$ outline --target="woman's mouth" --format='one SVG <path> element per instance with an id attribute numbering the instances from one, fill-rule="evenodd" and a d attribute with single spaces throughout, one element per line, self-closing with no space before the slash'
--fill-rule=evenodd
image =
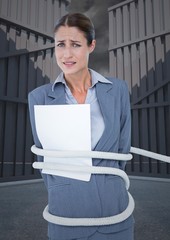
<path id="1" fill-rule="evenodd" d="M 70 61 L 68 62 L 63 62 L 63 63 L 65 66 L 69 67 L 73 66 L 76 62 Z"/>

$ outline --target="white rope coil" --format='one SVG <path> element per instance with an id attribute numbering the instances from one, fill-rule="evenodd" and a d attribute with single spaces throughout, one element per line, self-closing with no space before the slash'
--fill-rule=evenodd
<path id="1" fill-rule="evenodd" d="M 170 156 L 168 156 L 156 153 L 142 149 L 133 147 L 131 147 L 130 150 L 130 152 L 136 154 L 147 157 L 157 160 L 165 162 L 170 163 Z"/>
<path id="2" fill-rule="evenodd" d="M 96 226 L 116 224 L 125 220 L 131 215 L 134 209 L 135 204 L 133 198 L 128 191 L 129 201 L 127 208 L 121 213 L 114 216 L 105 217 L 99 218 L 69 218 L 51 215 L 48 211 L 48 204 L 44 210 L 43 216 L 47 221 L 55 224 L 67 226 Z M 132 159 L 132 154 L 123 154 L 106 152 L 88 151 L 62 151 L 46 150 L 38 148 L 34 145 L 31 147 L 31 151 L 36 154 L 42 156 L 65 158 L 76 158 L 81 157 L 79 158 L 88 157 L 95 158 L 112 160 L 127 161 Z M 37 169 L 57 170 L 60 171 L 83 172 L 95 174 L 111 174 L 120 176 L 124 180 L 127 191 L 130 184 L 129 179 L 126 173 L 120 169 L 104 167 L 98 167 L 90 166 L 92 167 L 85 166 L 61 165 L 61 164 L 41 162 L 34 162 L 33 167 Z M 170 157 L 141 149 L 137 148 L 131 147 L 130 152 L 158 160 L 170 163 Z"/>
<path id="3" fill-rule="evenodd" d="M 69 226 L 99 226 L 115 224 L 119 223 L 125 220 L 129 217 L 130 217 L 133 212 L 135 204 L 133 199 L 129 192 L 128 191 L 129 201 L 127 208 L 121 213 L 113 216 L 97 218 L 69 218 L 56 216 L 49 213 L 48 208 L 48 204 L 46 207 L 43 212 L 43 215 L 44 219 L 51 223 L 60 225 Z"/>
<path id="4" fill-rule="evenodd" d="M 128 161 L 132 159 L 133 158 L 132 154 L 113 153 L 109 152 L 91 151 L 60 151 L 50 150 L 46 150 L 39 148 L 37 148 L 34 144 L 31 148 L 31 151 L 35 154 L 41 156 L 55 157 L 64 158 L 71 158 L 69 157 L 78 158 L 80 157 L 83 158 L 89 157 L 94 158 L 104 159 L 113 160 L 115 159 L 121 161 Z M 130 148 L 130 152 L 136 154 L 154 159 L 165 162 L 170 163 L 170 156 L 168 156 L 156 153 L 146 150 L 138 148 L 132 147 Z"/>
<path id="5" fill-rule="evenodd" d="M 60 171 L 77 172 L 82 172 L 96 174 L 107 174 L 116 175 L 120 176 L 124 180 L 126 188 L 127 189 L 129 188 L 130 184 L 129 179 L 126 173 L 122 170 L 116 168 L 104 167 L 86 166 L 82 166 L 64 165 L 54 163 L 38 162 L 34 162 L 33 164 L 33 168 L 37 169 L 54 170 Z"/>
<path id="6" fill-rule="evenodd" d="M 91 151 L 65 151 L 47 150 L 39 148 L 34 145 L 31 147 L 31 151 L 35 154 L 41 156 L 55 157 L 62 158 L 80 158 L 78 157 L 85 158 L 89 157 L 91 158 L 95 158 L 112 160 L 127 161 L 132 159 L 132 154 L 128 154 L 114 153 L 109 152 Z"/>
<path id="7" fill-rule="evenodd" d="M 48 211 L 48 204 L 45 208 L 43 214 L 44 219 L 52 223 L 60 225 L 69 226 L 96 226 L 116 224 L 125 220 L 131 215 L 134 209 L 134 201 L 132 197 L 128 191 L 129 201 L 127 208 L 121 213 L 117 215 L 113 216 L 98 218 L 69 218 L 51 215 Z M 126 173 L 122 170 L 115 168 L 106 167 L 86 166 L 63 165 L 61 164 L 41 162 L 34 162 L 33 167 L 37 169 L 50 170 L 64 171 L 73 172 L 82 172 L 96 174 L 108 174 L 120 176 L 124 180 L 127 191 L 130 185 L 129 179 Z M 51 151 L 37 148 L 34 144 L 31 149 L 31 151 L 38 155 L 45 156 L 56 157 L 83 157 L 102 158 L 112 160 L 116 159 L 117 160 L 121 160 L 126 161 L 132 158 L 132 154 L 126 154 L 110 153 L 104 152 L 82 151 Z"/>

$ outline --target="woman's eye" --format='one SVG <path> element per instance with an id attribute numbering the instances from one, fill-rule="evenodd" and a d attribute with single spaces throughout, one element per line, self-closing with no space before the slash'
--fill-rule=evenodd
<path id="1" fill-rule="evenodd" d="M 61 47 L 59 48 L 65 47 L 65 43 L 60 42 L 62 43 L 58 43 L 57 42 L 56 47 Z M 76 43 L 72 43 L 71 47 L 72 46 L 73 48 L 77 48 L 82 46 L 81 45 Z"/>
<path id="2" fill-rule="evenodd" d="M 73 47 L 77 48 L 75 47 L 81 47 L 81 45 L 76 43 L 73 43 Z"/>
<path id="3" fill-rule="evenodd" d="M 64 47 L 65 46 L 64 43 L 59 43 L 55 46 L 60 47 Z"/>

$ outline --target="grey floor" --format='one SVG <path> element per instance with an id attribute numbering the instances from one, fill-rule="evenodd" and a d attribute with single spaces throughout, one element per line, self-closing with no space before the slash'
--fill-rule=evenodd
<path id="1" fill-rule="evenodd" d="M 47 240 L 47 223 L 42 217 L 42 212 L 47 203 L 47 194 L 43 183 L 40 179 L 35 181 L 28 181 L 15 183 L 11 184 L 3 183 L 0 184 L 0 240 Z M 130 177 L 131 184 L 130 191 L 134 198 L 136 206 L 134 212 L 135 222 L 135 240 L 170 240 L 170 180 L 164 180 L 160 181 L 157 179 L 145 179 Z"/>

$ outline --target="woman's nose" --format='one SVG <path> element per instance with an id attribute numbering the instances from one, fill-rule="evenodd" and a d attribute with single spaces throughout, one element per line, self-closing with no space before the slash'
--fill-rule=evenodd
<path id="1" fill-rule="evenodd" d="M 72 52 L 70 47 L 66 47 L 64 50 L 64 57 L 68 57 L 67 58 L 72 56 Z"/>

